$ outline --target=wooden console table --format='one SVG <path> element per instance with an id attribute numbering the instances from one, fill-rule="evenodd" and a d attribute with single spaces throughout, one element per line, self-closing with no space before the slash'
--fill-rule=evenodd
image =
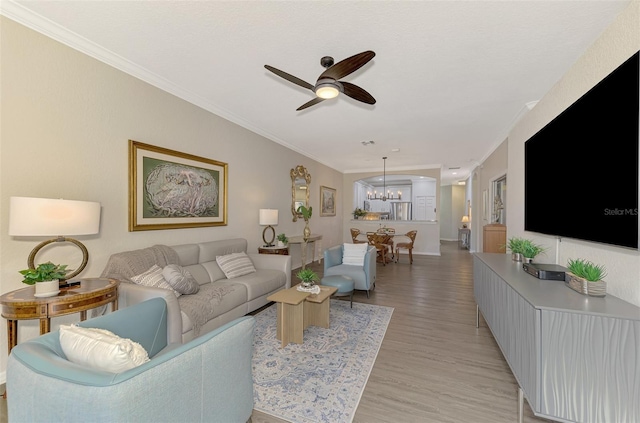
<path id="1" fill-rule="evenodd" d="M 116 279 L 90 278 L 82 279 L 80 285 L 62 289 L 57 296 L 42 298 L 34 297 L 35 287 L 31 286 L 6 293 L 0 296 L 0 304 L 2 308 L 2 317 L 7 318 L 8 342 L 8 349 L 10 354 L 12 348 L 17 345 L 18 335 L 18 320 L 40 319 L 40 335 L 50 332 L 50 319 L 57 316 L 61 316 L 80 312 L 80 320 L 86 320 L 86 311 L 106 304 L 112 303 L 112 311 L 117 310 L 117 288 L 119 283 Z"/>
<path id="2" fill-rule="evenodd" d="M 316 256 L 316 252 L 317 246 L 322 239 L 322 235 L 313 234 L 305 241 L 302 236 L 296 236 L 289 238 L 288 245 L 297 244 L 301 244 L 301 254 L 302 268 L 304 269 L 306 265 L 306 255 L 307 251 L 306 245 L 310 242 L 314 243 L 312 262 L 318 257 L 318 263 L 322 262 L 321 261 L 321 256 Z"/>
<path id="3" fill-rule="evenodd" d="M 479 253 L 474 256 L 474 294 L 477 306 L 493 335 L 519 385 L 519 422 L 523 422 L 523 405 L 525 396 L 536 416 L 564 422 L 640 422 L 640 362 L 638 358 L 640 326 L 640 308 L 609 294 L 604 297 L 592 297 L 580 294 L 567 287 L 563 281 L 541 280 L 525 272 L 521 263 L 512 261 L 510 255 L 493 253 Z M 475 324 L 479 326 L 479 313 Z"/>

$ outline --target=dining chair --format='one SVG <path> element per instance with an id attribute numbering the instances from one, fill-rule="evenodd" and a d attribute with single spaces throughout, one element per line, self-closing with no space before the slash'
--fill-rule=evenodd
<path id="1" fill-rule="evenodd" d="M 417 230 L 413 230 L 406 233 L 405 236 L 409 238 L 410 242 L 402 242 L 396 243 L 395 250 L 395 259 L 397 264 L 399 260 L 399 250 L 404 249 L 408 250 L 410 263 L 411 265 L 413 262 L 412 251 L 415 239 L 417 234 Z"/>
<path id="2" fill-rule="evenodd" d="M 360 235 L 361 231 L 358 229 L 354 228 L 350 228 L 351 238 L 352 236 L 352 241 L 354 244 L 357 243 L 367 243 L 367 241 L 360 239 L 356 238 Z"/>
<path id="3" fill-rule="evenodd" d="M 391 237 L 390 235 L 373 232 L 367 232 L 367 237 L 370 245 L 375 246 L 377 253 L 377 261 L 382 263 L 385 267 L 389 260 L 387 255 L 389 250 L 389 244 Z"/>
<path id="4" fill-rule="evenodd" d="M 394 228 L 390 228 L 385 225 L 385 227 L 378 230 L 377 233 L 382 234 L 389 235 L 389 238 L 387 243 L 388 247 L 388 251 L 387 254 L 392 256 L 391 257 L 391 261 L 395 260 L 394 247 L 394 238 L 396 231 Z"/>

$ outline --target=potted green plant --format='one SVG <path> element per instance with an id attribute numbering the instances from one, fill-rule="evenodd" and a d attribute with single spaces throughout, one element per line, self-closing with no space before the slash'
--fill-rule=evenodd
<path id="1" fill-rule="evenodd" d="M 546 251 L 546 248 L 540 245 L 536 244 L 532 241 L 528 239 L 519 237 L 511 237 L 505 246 L 512 254 L 512 259 L 519 262 L 525 259 L 530 262 L 538 255 Z"/>
<path id="2" fill-rule="evenodd" d="M 23 277 L 22 282 L 28 285 L 35 285 L 35 297 L 43 297 L 57 295 L 59 292 L 59 280 L 64 278 L 67 273 L 71 271 L 71 269 L 67 269 L 67 265 L 52 264 L 49 260 L 48 262 L 39 264 L 37 267 L 18 271 Z"/>
<path id="3" fill-rule="evenodd" d="M 524 239 L 522 245 L 522 254 L 526 262 L 530 262 L 538 255 L 544 253 L 546 250 L 546 248 L 527 239 Z"/>
<path id="4" fill-rule="evenodd" d="M 319 279 L 319 278 L 316 272 L 308 268 L 306 268 L 299 271 L 295 276 L 301 280 L 301 286 L 305 288 L 312 288 Z"/>
<path id="5" fill-rule="evenodd" d="M 303 205 L 302 205 L 298 207 L 297 212 L 300 213 L 305 221 L 306 223 L 311 218 L 312 214 L 312 208 L 310 205 L 308 208 Z"/>
<path id="6" fill-rule="evenodd" d="M 353 213 L 354 219 L 358 219 L 358 218 L 366 215 L 368 213 L 364 210 L 356 207 Z"/>
<path id="7" fill-rule="evenodd" d="M 603 279 L 607 273 L 605 267 L 584 259 L 569 259 L 567 263 L 568 273 L 567 271 L 565 279 L 570 288 L 578 292 L 592 296 L 602 296 L 606 295 L 606 283 Z"/>
<path id="8" fill-rule="evenodd" d="M 288 237 L 283 233 L 277 235 L 278 247 L 285 247 L 288 242 Z"/>
<path id="9" fill-rule="evenodd" d="M 524 259 L 522 253 L 524 249 L 523 244 L 524 239 L 517 237 L 512 237 L 507 240 L 507 244 L 504 246 L 512 255 L 512 260 L 520 262 Z"/>

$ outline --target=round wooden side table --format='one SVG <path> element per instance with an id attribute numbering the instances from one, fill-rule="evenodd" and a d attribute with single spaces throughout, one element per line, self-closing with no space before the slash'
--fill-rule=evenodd
<path id="1" fill-rule="evenodd" d="M 12 348 L 17 345 L 18 335 L 18 320 L 40 319 L 40 335 L 50 332 L 50 319 L 57 316 L 61 316 L 80 312 L 80 320 L 86 320 L 86 311 L 106 304 L 112 303 L 112 311 L 117 311 L 117 288 L 119 283 L 116 279 L 94 278 L 81 279 L 80 285 L 63 288 L 57 296 L 38 298 L 34 297 L 35 287 L 31 286 L 6 293 L 0 296 L 0 304 L 2 308 L 1 316 L 7 319 L 8 341 L 8 349 L 10 354 Z"/>

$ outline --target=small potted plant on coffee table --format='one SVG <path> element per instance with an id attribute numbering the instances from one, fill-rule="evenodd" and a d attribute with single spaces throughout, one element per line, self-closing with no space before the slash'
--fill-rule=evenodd
<path id="1" fill-rule="evenodd" d="M 24 277 L 22 282 L 28 285 L 35 285 L 35 297 L 45 297 L 57 295 L 59 292 L 59 280 L 64 278 L 67 273 L 71 271 L 71 269 L 67 269 L 67 265 L 63 265 L 53 264 L 51 261 L 39 264 L 37 267 L 18 271 Z"/>
<path id="2" fill-rule="evenodd" d="M 299 271 L 296 275 L 301 281 L 300 285 L 304 288 L 311 288 L 315 285 L 319 278 L 316 272 L 308 268 L 306 268 Z"/>
<path id="3" fill-rule="evenodd" d="M 592 296 L 606 296 L 606 283 L 603 279 L 607 273 L 605 267 L 584 259 L 569 259 L 567 265 L 568 271 L 565 275 L 565 280 L 571 288 L 580 293 Z"/>

